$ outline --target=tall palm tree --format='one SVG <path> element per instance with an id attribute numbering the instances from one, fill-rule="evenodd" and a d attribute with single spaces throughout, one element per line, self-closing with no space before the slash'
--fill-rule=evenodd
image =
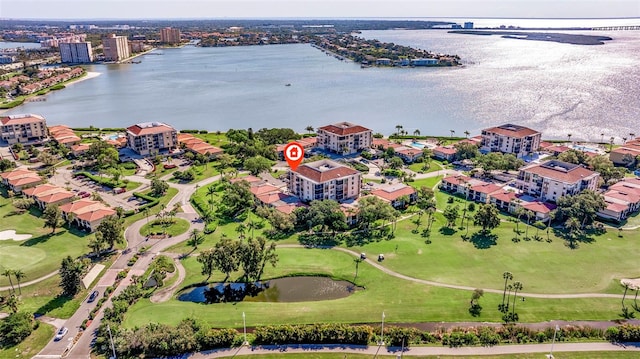
<path id="1" fill-rule="evenodd" d="M 465 130 L 464 133 L 466 138 L 469 138 L 470 132 L 467 130 Z"/>
<path id="2" fill-rule="evenodd" d="M 630 139 L 634 139 L 635 137 L 635 133 L 629 133 L 629 135 Z"/>
<path id="3" fill-rule="evenodd" d="M 17 283 L 19 291 L 19 295 L 21 295 L 21 288 L 20 286 L 21 280 L 25 278 L 26 277 L 25 273 L 21 270 L 18 269 L 13 272 L 14 277 L 15 276 Z"/>
<path id="4" fill-rule="evenodd" d="M 421 130 L 418 129 L 414 130 L 413 135 L 415 136 L 419 136 L 421 132 L 419 131 Z"/>
<path id="5" fill-rule="evenodd" d="M 9 280 L 11 288 L 11 292 L 15 293 L 15 290 L 13 285 L 11 276 L 14 274 L 14 271 L 10 269 L 5 269 L 2 273 L 2 275 L 7 277 Z"/>
<path id="6" fill-rule="evenodd" d="M 566 135 L 568 136 L 568 140 L 570 143 L 572 135 L 572 134 L 570 133 Z"/>
<path id="7" fill-rule="evenodd" d="M 308 133 L 312 133 L 314 131 L 314 127 L 310 125 L 305 128 L 305 129 Z"/>
<path id="8" fill-rule="evenodd" d="M 192 242 L 194 246 L 194 250 L 197 250 L 200 239 L 200 230 L 196 228 L 194 228 L 190 233 L 188 237 L 192 239 Z"/>
<path id="9" fill-rule="evenodd" d="M 246 227 L 251 231 L 251 239 L 255 238 L 254 237 L 254 231 L 258 226 L 258 224 L 251 219 L 249 223 L 248 223 Z"/>
<path id="10" fill-rule="evenodd" d="M 395 127 L 397 131 L 396 134 L 398 137 L 400 134 L 400 130 L 404 127 L 401 125 L 396 125 Z"/>
<path id="11" fill-rule="evenodd" d="M 504 309 L 505 298 L 507 289 L 508 281 L 513 279 L 513 275 L 512 273 L 508 271 L 503 273 L 503 279 L 505 279 L 504 289 L 503 293 L 502 306 Z"/>
<path id="12" fill-rule="evenodd" d="M 512 316 L 515 317 L 515 305 L 517 297 L 517 293 L 518 291 L 523 289 L 523 286 L 521 282 L 517 281 L 513 282 L 514 296 L 512 310 Z"/>
<path id="13" fill-rule="evenodd" d="M 455 130 L 452 130 L 451 128 L 450 133 L 451 139 L 455 133 Z"/>
<path id="14" fill-rule="evenodd" d="M 614 137 L 610 137 L 610 143 L 609 141 L 610 147 L 609 151 L 610 150 L 611 152 L 612 148 L 612 147 L 614 143 L 614 139 L 615 139 Z"/>
<path id="15" fill-rule="evenodd" d="M 207 187 L 206 193 L 210 198 L 211 201 L 213 201 L 213 196 L 216 192 L 216 189 L 214 185 L 209 185 L 211 186 Z"/>
<path id="16" fill-rule="evenodd" d="M 550 240 L 549 233 L 550 228 L 554 219 L 556 218 L 557 212 L 556 210 L 552 210 L 549 214 L 549 218 L 547 224 L 547 241 L 549 241 Z"/>
<path id="17" fill-rule="evenodd" d="M 601 141 L 599 142 L 604 143 L 604 133 L 602 133 L 600 134 L 601 138 Z"/>
<path id="18" fill-rule="evenodd" d="M 528 238 L 528 232 L 530 225 L 530 219 L 536 215 L 530 210 L 526 210 L 525 212 L 525 216 L 527 219 L 527 224 L 526 229 L 525 238 Z"/>

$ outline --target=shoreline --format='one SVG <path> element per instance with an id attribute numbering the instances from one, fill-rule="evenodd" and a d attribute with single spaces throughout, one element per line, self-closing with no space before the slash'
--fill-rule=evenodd
<path id="1" fill-rule="evenodd" d="M 80 82 L 87 80 L 92 79 L 101 75 L 103 73 L 98 72 L 86 71 L 85 69 L 86 73 L 84 76 L 83 76 L 66 84 L 65 87 L 67 87 Z"/>

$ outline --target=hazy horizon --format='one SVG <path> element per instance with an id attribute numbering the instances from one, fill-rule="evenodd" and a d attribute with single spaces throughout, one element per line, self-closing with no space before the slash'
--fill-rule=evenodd
<path id="1" fill-rule="evenodd" d="M 405 18 L 409 19 L 422 18 L 466 18 L 569 19 L 629 19 L 640 18 L 640 1 L 632 0 L 610 0 L 605 2 L 592 0 L 488 0 L 481 1 L 463 0 L 403 0 L 393 1 L 371 0 L 330 0 L 326 1 L 314 0 L 188 0 L 182 1 L 148 0 L 3 0 L 0 3 L 0 18 L 7 19 L 42 20 L 189 20 L 226 19 L 336 19 Z"/>

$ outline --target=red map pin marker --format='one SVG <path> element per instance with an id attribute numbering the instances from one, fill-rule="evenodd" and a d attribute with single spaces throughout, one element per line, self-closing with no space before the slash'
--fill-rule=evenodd
<path id="1" fill-rule="evenodd" d="M 291 169 L 295 171 L 304 158 L 304 148 L 299 143 L 295 142 L 291 142 L 285 146 L 284 151 L 284 157 L 291 168 Z"/>

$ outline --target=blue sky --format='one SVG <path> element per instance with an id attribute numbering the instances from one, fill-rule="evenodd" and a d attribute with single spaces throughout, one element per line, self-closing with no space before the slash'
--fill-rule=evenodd
<path id="1" fill-rule="evenodd" d="M 264 18 L 297 17 L 315 18 L 338 17 L 458 17 L 551 18 L 605 18 L 628 17 L 640 18 L 640 0 L 443 0 L 272 0 L 72 0 L 0 0 L 0 18 L 47 19 L 162 19 L 189 18 Z"/>

